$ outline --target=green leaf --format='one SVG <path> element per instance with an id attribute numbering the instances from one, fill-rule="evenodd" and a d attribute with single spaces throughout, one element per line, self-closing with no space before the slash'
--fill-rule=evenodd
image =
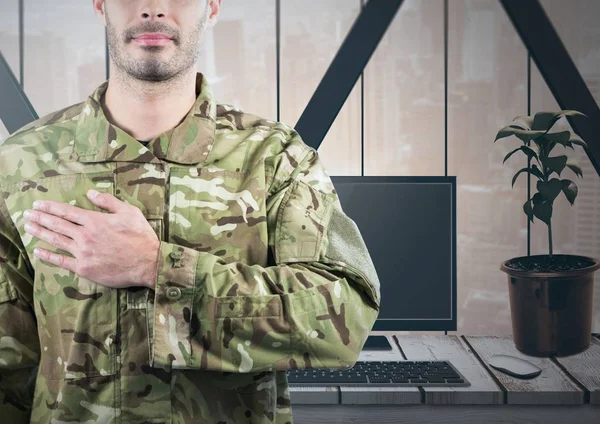
<path id="1" fill-rule="evenodd" d="M 520 147 L 518 148 L 517 148 L 508 153 L 504 158 L 503 163 L 504 164 L 508 158 L 509 158 L 516 152 L 521 150 L 521 147 Z"/>
<path id="2" fill-rule="evenodd" d="M 534 116 L 533 122 L 531 128 L 538 130 L 547 130 L 552 127 L 551 123 L 553 124 L 557 118 L 559 112 L 550 111 L 552 112 L 548 112 L 540 111 L 542 112 L 537 112 Z"/>
<path id="3" fill-rule="evenodd" d="M 531 200 L 528 200 L 524 203 L 523 208 L 523 209 L 526 214 L 531 222 L 533 222 L 533 208 L 531 204 Z"/>
<path id="4" fill-rule="evenodd" d="M 569 140 L 571 134 L 570 131 L 567 130 L 553 133 L 548 133 L 544 135 L 544 138 L 554 142 L 561 143 Z"/>
<path id="5" fill-rule="evenodd" d="M 519 175 L 524 172 L 529 172 L 537 176 L 539 177 L 537 178 L 543 179 L 544 178 L 542 174 L 536 166 L 534 163 L 531 168 L 526 167 L 521 169 L 513 176 L 512 183 L 512 187 L 514 187 L 514 184 Z"/>
<path id="6" fill-rule="evenodd" d="M 545 133 L 545 131 L 535 131 L 525 130 L 518 127 L 514 125 L 509 125 L 509 126 L 502 128 L 497 134 L 494 142 L 502 138 L 508 137 L 513 135 L 516 136 L 523 141 L 527 141 L 532 140 L 536 138 Z"/>
<path id="7" fill-rule="evenodd" d="M 575 159 L 569 158 L 566 163 L 566 166 L 570 168 L 577 176 L 579 176 L 583 177 L 583 173 L 581 168 L 578 163 Z"/>
<path id="8" fill-rule="evenodd" d="M 560 116 L 579 116 L 583 117 L 588 118 L 588 116 L 581 112 L 574 110 L 563 110 L 561 111 L 560 112 Z"/>
<path id="9" fill-rule="evenodd" d="M 534 215 L 539 219 L 549 225 L 553 210 L 551 202 L 542 202 L 534 205 L 533 210 Z"/>
<path id="10" fill-rule="evenodd" d="M 544 137 L 542 136 L 541 136 L 533 140 L 539 151 L 544 153 L 539 154 L 541 155 L 539 156 L 547 156 L 551 150 L 549 146 L 552 142 L 551 142 Z"/>
<path id="11" fill-rule="evenodd" d="M 531 128 L 534 130 L 549 130 L 561 117 L 566 116 L 582 116 L 587 117 L 586 115 L 580 112 L 573 110 L 562 110 L 557 112 L 539 112 L 535 114 Z"/>
<path id="12" fill-rule="evenodd" d="M 514 130 L 519 128 L 511 125 L 508 126 L 504 127 L 499 130 L 494 140 L 494 142 L 498 140 L 499 139 L 507 137 L 514 135 Z"/>
<path id="13" fill-rule="evenodd" d="M 573 205 L 578 193 L 578 188 L 576 184 L 572 181 L 568 179 L 564 179 L 562 180 L 561 181 L 561 186 L 562 190 L 570 204 Z"/>
<path id="14" fill-rule="evenodd" d="M 531 129 L 531 127 L 533 123 L 533 117 L 525 115 L 521 115 L 523 116 L 518 116 L 513 119 L 513 125 L 518 126 L 523 129 Z"/>
<path id="15" fill-rule="evenodd" d="M 556 172 L 560 177 L 560 174 L 564 168 L 567 162 L 568 158 L 565 154 L 560 156 L 552 157 L 547 157 L 544 162 L 545 164 L 550 170 Z"/>
<path id="16" fill-rule="evenodd" d="M 542 203 L 545 201 L 542 195 L 538 192 L 537 194 L 536 192 L 532 198 L 534 206 L 536 204 Z"/>
<path id="17" fill-rule="evenodd" d="M 573 144 L 579 145 L 579 146 L 583 147 L 587 147 L 587 144 L 583 141 L 579 135 L 575 134 L 573 134 L 570 139 L 569 141 Z"/>
<path id="18" fill-rule="evenodd" d="M 518 138 L 524 142 L 529 142 L 527 141 L 535 140 L 541 136 L 545 134 L 545 131 L 541 131 L 523 130 L 519 129 L 514 131 L 514 135 Z"/>
<path id="19" fill-rule="evenodd" d="M 528 157 L 529 158 L 533 157 L 538 158 L 537 154 L 534 150 L 529 147 L 524 145 L 511 151 L 504 157 L 503 164 L 505 163 L 507 159 L 511 157 L 515 152 L 519 151 L 523 151 Z"/>
<path id="20" fill-rule="evenodd" d="M 556 178 L 552 178 L 551 180 L 546 182 L 539 180 L 537 182 L 537 189 L 545 201 L 552 203 L 561 191 L 562 187 L 560 180 Z"/>
<path id="21" fill-rule="evenodd" d="M 536 164 L 532 164 L 531 166 L 533 174 L 537 176 L 541 179 L 544 179 L 544 176 L 542 172 L 537 166 Z"/>
<path id="22" fill-rule="evenodd" d="M 533 157 L 539 160 L 538 157 L 537 153 L 533 149 L 525 145 L 520 148 L 528 157 L 528 158 L 532 158 Z"/>
<path id="23" fill-rule="evenodd" d="M 551 133 L 547 133 L 536 140 L 544 139 L 548 144 L 546 151 L 546 155 L 548 155 L 556 145 L 557 143 L 562 145 L 566 147 L 571 147 L 571 144 L 569 140 L 571 133 L 568 130 L 559 132 Z"/>
<path id="24" fill-rule="evenodd" d="M 572 144 L 570 140 L 566 140 L 568 141 L 563 141 L 557 142 L 562 145 L 566 148 L 568 147 L 572 149 L 573 149 L 573 148 Z"/>

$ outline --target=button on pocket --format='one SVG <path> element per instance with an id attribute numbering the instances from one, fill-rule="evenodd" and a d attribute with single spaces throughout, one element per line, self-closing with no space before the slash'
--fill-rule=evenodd
<path id="1" fill-rule="evenodd" d="M 179 300 L 181 297 L 181 290 L 177 287 L 169 287 L 166 292 L 166 295 L 168 299 L 173 300 Z"/>

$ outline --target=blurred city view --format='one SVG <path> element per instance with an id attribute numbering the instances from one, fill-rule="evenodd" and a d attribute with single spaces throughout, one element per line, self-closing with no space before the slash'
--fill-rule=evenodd
<path id="1" fill-rule="evenodd" d="M 512 334 L 507 277 L 499 268 L 503 260 L 527 254 L 527 221 L 521 205 L 527 200 L 527 181 L 523 175 L 511 189 L 511 177 L 528 162 L 524 155 L 515 155 L 503 165 L 504 155 L 522 143 L 514 138 L 492 143 L 498 130 L 517 116 L 527 114 L 527 51 L 498 0 L 449 0 L 447 136 L 448 170 L 444 163 L 445 131 L 443 0 L 406 0 L 340 112 L 319 150 L 330 175 L 361 175 L 361 158 L 364 162 L 364 175 L 440 176 L 457 175 L 458 291 L 458 330 L 452 334 Z M 201 58 L 196 68 L 209 78 L 219 102 L 234 105 L 246 112 L 295 125 L 361 9 L 361 0 L 281 0 L 280 101 L 277 105 L 276 0 L 225 0 L 217 26 L 206 33 Z M 91 1 L 69 0 L 24 0 L 24 41 L 23 70 L 19 55 L 19 23 L 18 0 L 3 0 L 0 22 L 0 48 L 39 116 L 81 101 L 106 79 L 105 30 L 94 14 Z M 600 257 L 600 179 L 583 149 L 565 151 L 577 159 L 583 170 L 583 180 L 567 169 L 560 177 L 572 179 L 580 189 L 573 207 L 561 193 L 554 204 L 553 225 L 554 252 Z M 600 2 L 596 0 L 540 0 L 597 102 L 600 96 Z M 533 62 L 531 66 L 531 112 L 560 108 Z M 531 225 L 531 254 L 548 254 L 547 226 L 537 219 Z M 600 271 L 596 274 L 593 332 L 600 332 Z M 9 135 L 0 122 L 0 143 Z M 364 132 L 364 158 L 360 154 Z M 397 284 L 404 284 L 399 273 Z"/>

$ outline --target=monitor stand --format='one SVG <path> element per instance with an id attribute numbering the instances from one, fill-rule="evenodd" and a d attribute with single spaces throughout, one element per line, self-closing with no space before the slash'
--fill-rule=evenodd
<path id="1" fill-rule="evenodd" d="M 362 349 L 363 351 L 368 350 L 378 350 L 376 351 L 385 350 L 392 350 L 392 347 L 388 340 L 386 336 L 378 335 L 369 335 Z"/>

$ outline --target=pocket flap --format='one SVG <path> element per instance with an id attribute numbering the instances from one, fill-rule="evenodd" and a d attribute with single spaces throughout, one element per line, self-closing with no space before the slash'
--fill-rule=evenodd
<path id="1" fill-rule="evenodd" d="M 9 282 L 1 266 L 0 267 L 0 303 L 8 302 L 17 298 L 17 294 L 16 290 Z"/>
<path id="2" fill-rule="evenodd" d="M 320 257 L 323 238 L 331 212 L 332 200 L 303 181 L 295 180 L 290 186 L 280 206 L 275 238 L 275 261 L 279 264 L 293 262 L 305 262 L 318 261 Z"/>

